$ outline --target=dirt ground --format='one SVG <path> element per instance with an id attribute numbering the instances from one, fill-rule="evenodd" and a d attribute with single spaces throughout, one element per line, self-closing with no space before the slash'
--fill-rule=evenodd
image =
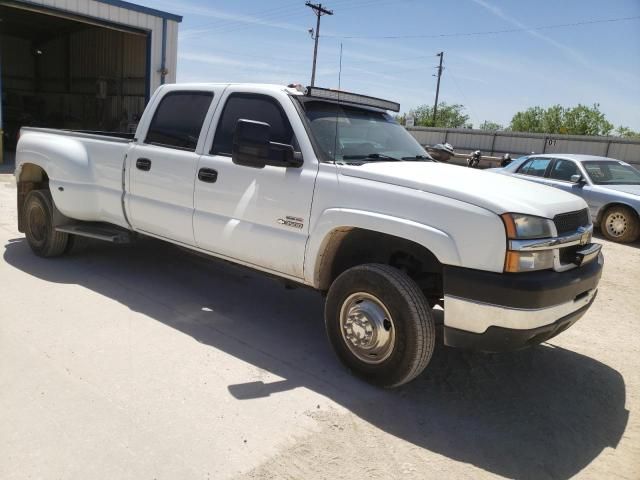
<path id="1" fill-rule="evenodd" d="M 307 289 L 286 290 L 278 281 L 222 262 L 206 260 L 169 245 L 148 240 L 127 247 L 87 243 L 65 258 L 46 260 L 33 256 L 16 226 L 14 177 L 0 174 L 0 478 L 87 479 L 328 479 L 529 478 L 640 479 L 640 245 L 619 245 L 604 241 L 605 271 L 596 303 L 576 325 L 546 344 L 520 353 L 497 355 L 470 354 L 440 347 L 428 369 L 413 383 L 393 391 L 378 390 L 351 377 L 333 356 L 322 326 L 322 298 Z"/>

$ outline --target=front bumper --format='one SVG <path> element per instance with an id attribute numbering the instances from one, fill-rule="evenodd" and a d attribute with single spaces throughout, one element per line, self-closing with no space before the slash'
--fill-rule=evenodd
<path id="1" fill-rule="evenodd" d="M 598 258 L 578 268 L 563 272 L 545 271 L 511 274 L 503 274 L 453 267 L 445 267 L 444 276 L 445 304 L 444 327 L 444 340 L 446 345 L 463 348 L 494 352 L 518 349 L 547 340 L 565 330 L 581 317 L 594 301 L 603 266 L 603 258 L 601 253 Z"/>

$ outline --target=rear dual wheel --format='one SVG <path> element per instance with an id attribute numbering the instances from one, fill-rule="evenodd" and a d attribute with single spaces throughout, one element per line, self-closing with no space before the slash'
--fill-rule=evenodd
<path id="1" fill-rule="evenodd" d="M 35 254 L 42 257 L 53 257 L 62 255 L 66 250 L 69 243 L 69 235 L 55 230 L 53 226 L 53 203 L 50 192 L 46 190 L 32 190 L 26 197 L 23 210 L 25 230 L 25 236 L 30 247 Z"/>
<path id="2" fill-rule="evenodd" d="M 327 295 L 325 310 L 325 325 L 330 342 L 341 361 L 354 373 L 370 383 L 385 387 L 395 387 L 410 381 L 422 372 L 429 362 L 435 346 L 435 325 L 426 299 L 416 283 L 403 272 L 388 265 L 376 264 L 366 264 L 351 268 L 340 275 L 332 284 Z"/>

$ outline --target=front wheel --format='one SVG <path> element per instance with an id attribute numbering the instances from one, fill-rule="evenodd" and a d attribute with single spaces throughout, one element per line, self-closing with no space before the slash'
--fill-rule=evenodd
<path id="1" fill-rule="evenodd" d="M 426 299 L 416 283 L 403 272 L 387 265 L 367 264 L 354 267 L 341 274 L 332 284 L 327 295 L 325 310 L 325 324 L 329 339 L 340 360 L 357 375 L 371 383 L 385 387 L 396 387 L 412 380 L 423 371 L 429 362 L 435 347 L 435 325 Z"/>
<path id="2" fill-rule="evenodd" d="M 608 239 L 616 242 L 627 243 L 634 242 L 640 235 L 640 222 L 637 215 L 628 207 L 620 206 L 613 206 L 604 213 L 600 226 L 602 234 Z"/>

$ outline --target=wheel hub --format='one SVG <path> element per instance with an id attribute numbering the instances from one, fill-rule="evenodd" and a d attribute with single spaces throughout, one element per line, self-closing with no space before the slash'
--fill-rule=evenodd
<path id="1" fill-rule="evenodd" d="M 619 213 L 615 213 L 610 215 L 607 219 L 606 225 L 608 233 L 612 236 L 617 237 L 622 236 L 625 232 L 627 228 L 627 220 L 625 216 Z"/>
<path id="2" fill-rule="evenodd" d="M 342 307 L 340 317 L 341 332 L 346 345 L 356 357 L 367 363 L 380 363 L 385 360 L 391 355 L 395 342 L 395 332 L 391 316 L 382 302 L 368 293 L 360 292 L 347 297 Z"/>
<path id="3" fill-rule="evenodd" d="M 32 237 L 33 241 L 39 244 L 44 242 L 46 237 L 46 219 L 45 212 L 39 207 L 35 207 L 30 209 L 29 213 L 29 217 L 28 226 L 30 230 Z"/>

